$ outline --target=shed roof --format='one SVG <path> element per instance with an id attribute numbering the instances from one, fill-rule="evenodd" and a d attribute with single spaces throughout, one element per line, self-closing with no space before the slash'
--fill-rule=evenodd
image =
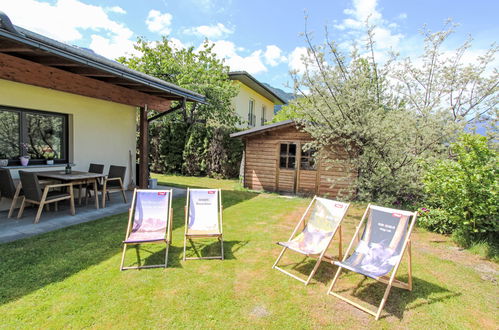
<path id="1" fill-rule="evenodd" d="M 233 133 L 229 136 L 233 138 L 239 137 L 243 137 L 242 138 L 250 136 L 277 129 L 290 126 L 295 126 L 296 124 L 293 119 L 288 119 L 290 120 L 287 120 L 262 126 L 260 127 L 254 128 L 239 132 Z"/>
<path id="2" fill-rule="evenodd" d="M 286 101 L 281 98 L 270 89 L 266 86 L 260 82 L 247 72 L 245 71 L 234 71 L 229 73 L 229 78 L 233 80 L 237 80 L 243 83 L 265 97 L 270 100 L 276 105 L 286 104 Z"/>
<path id="3" fill-rule="evenodd" d="M 7 16 L 0 11 L 0 52 L 44 65 L 87 77 L 154 96 L 170 100 L 184 100 L 202 103 L 206 102 L 204 96 L 195 92 L 182 88 L 176 85 L 131 69 L 121 64 L 94 53 L 92 51 L 62 43 L 17 26 L 13 26 Z"/>

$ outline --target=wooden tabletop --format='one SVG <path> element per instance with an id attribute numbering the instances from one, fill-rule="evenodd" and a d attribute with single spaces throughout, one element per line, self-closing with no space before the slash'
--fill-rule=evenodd
<path id="1" fill-rule="evenodd" d="M 100 178 L 105 176 L 104 174 L 92 173 L 88 172 L 74 171 L 70 174 L 66 174 L 65 171 L 41 171 L 36 173 L 38 177 L 55 179 L 65 181 L 70 181 L 83 180 Z"/>

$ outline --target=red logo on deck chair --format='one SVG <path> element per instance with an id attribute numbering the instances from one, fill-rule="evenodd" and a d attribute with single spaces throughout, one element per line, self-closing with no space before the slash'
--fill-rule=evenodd
<path id="1" fill-rule="evenodd" d="M 335 207 L 340 208 L 344 207 L 343 206 L 342 204 L 335 204 Z"/>
<path id="2" fill-rule="evenodd" d="M 208 191 L 208 194 L 215 194 L 215 191 Z"/>
<path id="3" fill-rule="evenodd" d="M 401 218 L 402 216 L 402 214 L 398 213 L 392 213 L 393 218 L 394 217 Z"/>
<path id="4" fill-rule="evenodd" d="M 163 196 L 164 196 L 168 193 L 166 192 L 158 192 L 158 195 Z"/>

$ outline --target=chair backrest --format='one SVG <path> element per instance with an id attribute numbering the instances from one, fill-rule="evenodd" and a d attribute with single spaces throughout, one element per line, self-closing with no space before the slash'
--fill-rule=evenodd
<path id="1" fill-rule="evenodd" d="M 220 231 L 219 212 L 221 203 L 220 198 L 221 198 L 219 189 L 188 189 L 189 206 L 188 211 L 188 229 L 192 230 L 196 230 L 216 232 Z"/>
<path id="2" fill-rule="evenodd" d="M 170 208 L 171 190 L 135 190 L 134 192 L 134 199 L 135 203 L 134 207 L 134 211 L 133 225 L 131 231 L 134 235 L 134 237 L 138 237 L 144 240 L 151 239 L 165 238 L 168 229 L 170 214 Z"/>
<path id="3" fill-rule="evenodd" d="M 90 173 L 103 174 L 104 170 L 104 165 L 98 164 L 96 164 L 90 163 L 89 167 L 89 171 L 88 172 Z"/>
<path id="4" fill-rule="evenodd" d="M 33 172 L 19 171 L 19 174 L 24 194 L 27 199 L 37 201 L 41 201 L 42 195 L 42 191 L 38 179 L 37 174 Z"/>
<path id="5" fill-rule="evenodd" d="M 10 198 L 12 199 L 14 197 L 16 188 L 15 187 L 11 174 L 9 169 L 1 168 L 0 169 L 0 195 L 1 197 Z"/>
<path id="6" fill-rule="evenodd" d="M 302 248 L 311 251 L 315 251 L 319 253 L 326 249 L 347 211 L 350 204 L 333 200 L 317 197 L 312 200 L 313 204 L 310 211 L 310 215 L 306 224 L 302 232 L 295 237 L 293 241 L 298 242 Z"/>
<path id="7" fill-rule="evenodd" d="M 111 165 L 109 169 L 108 178 L 117 178 L 117 177 L 121 178 L 122 182 L 124 182 L 124 180 L 126 172 L 126 168 L 125 166 L 121 166 Z"/>
<path id="8" fill-rule="evenodd" d="M 354 253 L 349 259 L 351 265 L 362 270 L 369 276 L 383 276 L 390 272 L 400 258 L 403 251 L 405 241 L 408 235 L 408 229 L 411 218 L 414 222 L 415 213 L 401 210 L 370 205 L 368 212 L 368 216 L 362 237 Z"/>

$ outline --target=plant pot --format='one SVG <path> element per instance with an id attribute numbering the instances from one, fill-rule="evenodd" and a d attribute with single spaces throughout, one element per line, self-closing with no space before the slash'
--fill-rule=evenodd
<path id="1" fill-rule="evenodd" d="M 22 167 L 23 166 L 27 166 L 29 162 L 29 158 L 30 160 L 29 156 L 23 156 L 19 157 Z"/>
<path id="2" fill-rule="evenodd" d="M 48 160 L 47 158 L 46 163 L 48 165 L 53 165 L 54 164 L 54 160 Z"/>
<path id="3" fill-rule="evenodd" d="M 4 167 L 8 166 L 8 159 L 0 159 L 0 167 Z"/>

